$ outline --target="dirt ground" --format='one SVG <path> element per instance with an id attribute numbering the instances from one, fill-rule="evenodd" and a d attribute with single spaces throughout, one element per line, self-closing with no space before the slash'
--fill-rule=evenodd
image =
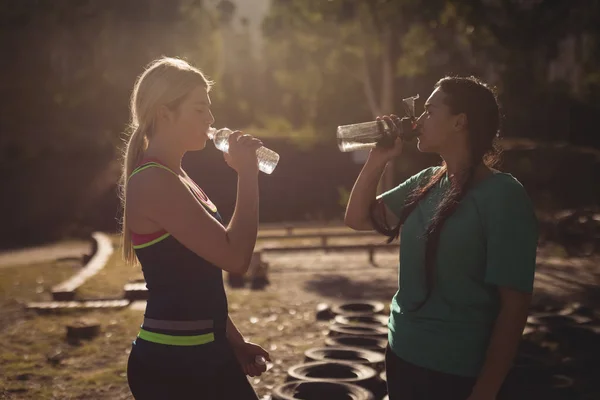
<path id="1" fill-rule="evenodd" d="M 350 299 L 378 300 L 388 304 L 397 289 L 397 252 L 383 251 L 376 254 L 374 266 L 369 263 L 366 252 L 334 253 L 315 252 L 270 254 L 262 257 L 268 263 L 270 284 L 264 290 L 236 289 L 227 288 L 231 316 L 247 339 L 261 345 L 270 352 L 273 362 L 268 372 L 259 378 L 249 378 L 261 398 L 270 393 L 273 387 L 284 382 L 287 369 L 295 364 L 303 362 L 303 353 L 307 348 L 324 346 L 328 323 L 315 321 L 315 310 L 318 304 L 323 302 L 331 304 Z M 137 309 L 126 309 L 118 311 L 97 311 L 84 313 L 42 314 L 22 312 L 18 319 L 11 313 L 11 320 L 0 327 L 0 339 L 4 345 L 0 353 L 0 399 L 131 399 L 126 382 L 125 368 L 130 345 L 136 334 L 144 311 Z M 539 251 L 534 299 L 536 304 L 566 304 L 576 300 L 596 307 L 600 301 L 600 270 L 598 257 L 581 259 L 567 259 L 557 250 L 549 247 Z M 81 317 L 97 319 L 102 325 L 102 335 L 93 340 L 75 344 L 66 343 L 64 327 L 66 323 Z M 140 272 L 113 261 L 112 266 L 96 279 L 98 287 L 114 296 L 128 279 L 138 278 Z M 115 284 L 106 279 L 117 276 Z"/>

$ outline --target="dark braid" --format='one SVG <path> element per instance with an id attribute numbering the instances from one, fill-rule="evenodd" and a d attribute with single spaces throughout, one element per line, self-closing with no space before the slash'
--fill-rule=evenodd
<path id="1" fill-rule="evenodd" d="M 440 182 L 446 171 L 446 167 L 444 164 L 430 179 L 424 186 L 416 189 L 408 196 L 403 206 L 399 219 L 399 223 L 393 228 L 389 227 L 385 218 L 385 213 L 382 201 L 376 201 L 371 204 L 370 217 L 373 226 L 376 231 L 386 236 L 388 236 L 387 243 L 390 243 L 399 237 L 400 229 L 403 224 L 408 217 L 417 206 L 421 199 L 425 197 L 433 187 L 434 187 Z M 377 219 L 376 210 L 379 210 L 379 217 Z M 380 220 L 384 221 L 383 225 L 381 224 Z"/>
<path id="2" fill-rule="evenodd" d="M 435 87 L 441 89 L 446 95 L 446 103 L 449 107 L 452 114 L 464 113 L 467 118 L 467 125 L 469 141 L 470 161 L 466 170 L 455 177 L 449 177 L 451 183 L 449 188 L 442 198 L 426 231 L 425 260 L 425 269 L 426 295 L 413 311 L 420 309 L 430 298 L 435 282 L 435 269 L 438 246 L 442 229 L 445 222 L 454 212 L 472 184 L 477 167 L 482 163 L 491 168 L 497 160 L 497 153 L 493 142 L 498 135 L 499 123 L 499 108 L 495 94 L 487 85 L 474 77 L 461 78 L 457 77 L 446 77 L 437 82 Z M 398 224 L 394 228 L 390 228 L 384 218 L 381 225 L 381 215 L 377 216 L 376 210 L 384 214 L 383 206 L 380 201 L 373 202 L 370 211 L 371 221 L 376 231 L 388 236 L 388 243 L 399 237 L 400 228 L 422 199 L 426 197 L 430 190 L 438 184 L 447 172 L 447 167 L 445 162 L 425 185 L 420 186 L 409 195 L 404 203 Z"/>

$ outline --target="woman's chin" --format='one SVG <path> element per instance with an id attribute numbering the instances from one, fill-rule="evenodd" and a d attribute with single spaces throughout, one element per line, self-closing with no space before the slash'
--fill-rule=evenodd
<path id="1" fill-rule="evenodd" d="M 420 152 L 427 153 L 436 153 L 438 152 L 436 148 L 429 143 L 428 143 L 426 139 L 424 141 L 423 138 L 419 137 L 417 143 L 417 148 Z"/>
<path id="2" fill-rule="evenodd" d="M 206 140 L 205 140 L 198 143 L 196 143 L 191 146 L 190 147 L 189 151 L 196 151 L 203 150 L 206 146 Z"/>

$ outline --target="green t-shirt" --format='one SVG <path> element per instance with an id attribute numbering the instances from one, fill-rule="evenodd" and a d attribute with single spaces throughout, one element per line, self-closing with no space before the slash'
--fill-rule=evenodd
<path id="1" fill-rule="evenodd" d="M 477 376 L 482 368 L 494 323 L 500 307 L 497 286 L 504 286 L 528 293 L 532 293 L 538 235 L 537 222 L 532 204 L 522 185 L 510 174 L 497 172 L 487 177 L 470 189 L 452 215 L 447 218 L 442 229 L 437 254 L 434 289 L 428 301 L 419 310 L 413 311 L 424 298 L 426 293 L 424 268 L 425 248 L 424 235 L 430 220 L 449 182 L 445 175 L 409 216 L 402 227 L 400 245 L 399 289 L 392 301 L 389 325 L 389 343 L 394 353 L 406 361 L 430 369 L 463 376 Z M 414 188 L 427 182 L 439 167 L 432 167 L 421 172 L 380 196 L 389 209 L 399 216 L 406 197 Z"/>

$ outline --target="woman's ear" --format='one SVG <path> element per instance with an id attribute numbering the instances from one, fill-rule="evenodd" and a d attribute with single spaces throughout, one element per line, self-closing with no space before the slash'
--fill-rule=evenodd
<path id="1" fill-rule="evenodd" d="M 468 126 L 468 122 L 467 117 L 465 113 L 459 113 L 455 120 L 454 127 L 457 130 L 466 130 Z"/>
<path id="2" fill-rule="evenodd" d="M 164 105 L 160 105 L 157 111 L 156 118 L 160 123 L 170 122 L 172 117 L 172 113 L 170 109 L 166 106 Z"/>

